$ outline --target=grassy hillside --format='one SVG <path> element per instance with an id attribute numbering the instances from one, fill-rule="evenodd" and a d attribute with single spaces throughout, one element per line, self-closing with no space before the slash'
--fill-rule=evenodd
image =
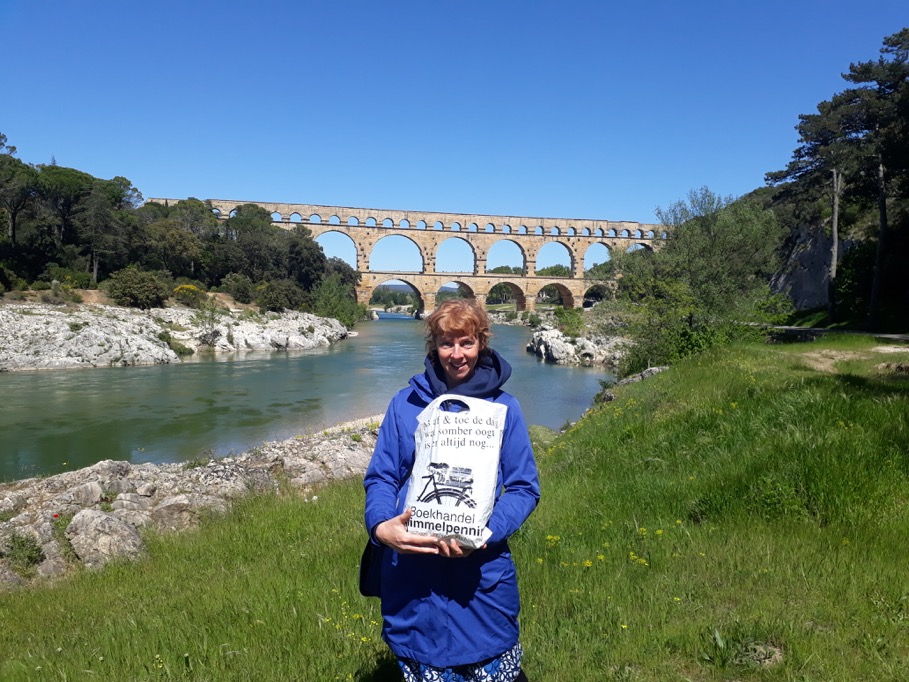
<path id="1" fill-rule="evenodd" d="M 906 579 L 909 514 L 909 375 L 880 363 L 909 363 L 909 346 L 900 353 L 881 353 L 872 339 L 853 337 L 801 345 L 739 347 L 691 360 L 646 381 L 615 390 L 618 399 L 591 412 L 566 434 L 537 449 L 544 494 L 539 508 L 512 543 L 519 569 L 523 601 L 522 623 L 527 673 L 536 681 L 637 680 L 905 680 L 909 650 L 909 586 Z M 55 585 L 0 596 L 0 680 L 398 680 L 379 635 L 378 601 L 358 597 L 355 572 L 363 540 L 361 484 L 350 480 L 325 489 L 309 502 L 293 496 L 253 498 L 196 532 L 151 539 L 149 560 L 78 576 Z"/>

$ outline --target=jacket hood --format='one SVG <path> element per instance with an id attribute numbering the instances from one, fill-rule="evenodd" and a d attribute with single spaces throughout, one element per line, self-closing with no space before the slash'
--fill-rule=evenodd
<path id="1" fill-rule="evenodd" d="M 462 395 L 470 397 L 486 398 L 492 395 L 502 387 L 510 377 L 512 370 L 510 365 L 495 349 L 490 349 L 479 357 L 472 376 L 465 382 L 449 389 L 445 381 L 444 370 L 434 364 L 432 356 L 428 353 L 424 361 L 425 371 L 422 375 L 415 375 L 410 381 L 410 385 L 424 396 L 429 402 L 440 395 L 446 394 Z"/>

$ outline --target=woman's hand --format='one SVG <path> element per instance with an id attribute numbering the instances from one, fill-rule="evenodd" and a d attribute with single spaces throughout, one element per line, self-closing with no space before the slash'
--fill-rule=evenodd
<path id="1" fill-rule="evenodd" d="M 400 515 L 387 520 L 376 526 L 375 533 L 376 539 L 383 544 L 401 553 L 410 554 L 440 554 L 439 541 L 435 537 L 412 534 L 408 532 L 406 526 L 412 514 L 412 510 L 408 508 Z"/>
<path id="2" fill-rule="evenodd" d="M 449 558 L 463 558 L 468 556 L 477 549 L 469 547 L 463 547 L 453 538 L 447 539 L 441 539 L 437 541 L 439 545 L 439 554 Z M 487 545 L 483 545 L 480 549 L 485 549 Z"/>
<path id="3" fill-rule="evenodd" d="M 470 555 L 475 549 L 461 546 L 454 538 L 444 539 L 413 534 L 407 531 L 406 527 L 412 515 L 411 509 L 406 509 L 403 513 L 376 526 L 375 533 L 376 539 L 383 544 L 401 553 L 410 554 L 437 554 L 450 558 L 463 558 Z"/>

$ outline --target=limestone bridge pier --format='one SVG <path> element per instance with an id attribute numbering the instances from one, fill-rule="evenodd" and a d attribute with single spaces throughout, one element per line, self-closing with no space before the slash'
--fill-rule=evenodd
<path id="1" fill-rule="evenodd" d="M 288 230 L 304 224 L 315 238 L 328 233 L 338 233 L 348 238 L 356 251 L 355 268 L 362 278 L 356 292 L 358 302 L 368 304 L 375 289 L 392 279 L 406 283 L 420 299 L 422 310 L 433 310 L 438 291 L 445 285 L 455 284 L 483 304 L 493 286 L 504 284 L 515 298 L 518 311 L 534 310 L 538 296 L 545 287 L 552 286 L 559 292 L 565 307 L 582 307 L 585 294 L 593 284 L 584 278 L 584 256 L 591 245 L 602 244 L 609 252 L 644 248 L 650 250 L 659 249 L 666 238 L 665 226 L 635 222 L 572 218 L 551 218 L 360 208 L 323 205 L 211 199 L 204 201 L 221 220 L 228 220 L 241 205 L 254 204 L 270 213 L 274 225 Z M 419 272 L 370 270 L 370 258 L 377 243 L 391 236 L 404 237 L 417 247 L 422 264 Z M 473 270 L 462 272 L 440 272 L 436 270 L 436 259 L 440 246 L 449 239 L 463 240 L 473 253 Z M 491 248 L 500 242 L 511 242 L 519 248 L 522 262 L 522 274 L 500 274 L 487 272 L 487 258 Z M 556 242 L 568 252 L 570 276 L 565 277 L 541 276 L 536 273 L 537 257 L 542 247 Z M 177 203 L 179 199 L 152 198 L 147 201 L 169 204 Z"/>

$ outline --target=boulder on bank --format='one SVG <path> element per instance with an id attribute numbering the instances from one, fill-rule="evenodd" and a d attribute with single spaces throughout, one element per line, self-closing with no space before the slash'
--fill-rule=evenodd
<path id="1" fill-rule="evenodd" d="M 212 316 L 200 315 L 198 311 L 179 307 L 142 310 L 95 304 L 60 306 L 38 303 L 7 303 L 0 306 L 0 371 L 141 365 L 178 363 L 181 359 L 174 349 L 182 347 L 193 353 L 205 348 L 217 352 L 232 352 L 310 349 L 327 345 L 347 337 L 347 330 L 339 321 L 302 312 L 258 313 L 224 310 Z"/>
<path id="2" fill-rule="evenodd" d="M 544 361 L 557 364 L 590 366 L 599 365 L 614 367 L 618 365 L 628 341 L 621 337 L 569 337 L 551 326 L 544 325 L 534 333 L 526 348 L 527 351 L 535 354 Z"/>

